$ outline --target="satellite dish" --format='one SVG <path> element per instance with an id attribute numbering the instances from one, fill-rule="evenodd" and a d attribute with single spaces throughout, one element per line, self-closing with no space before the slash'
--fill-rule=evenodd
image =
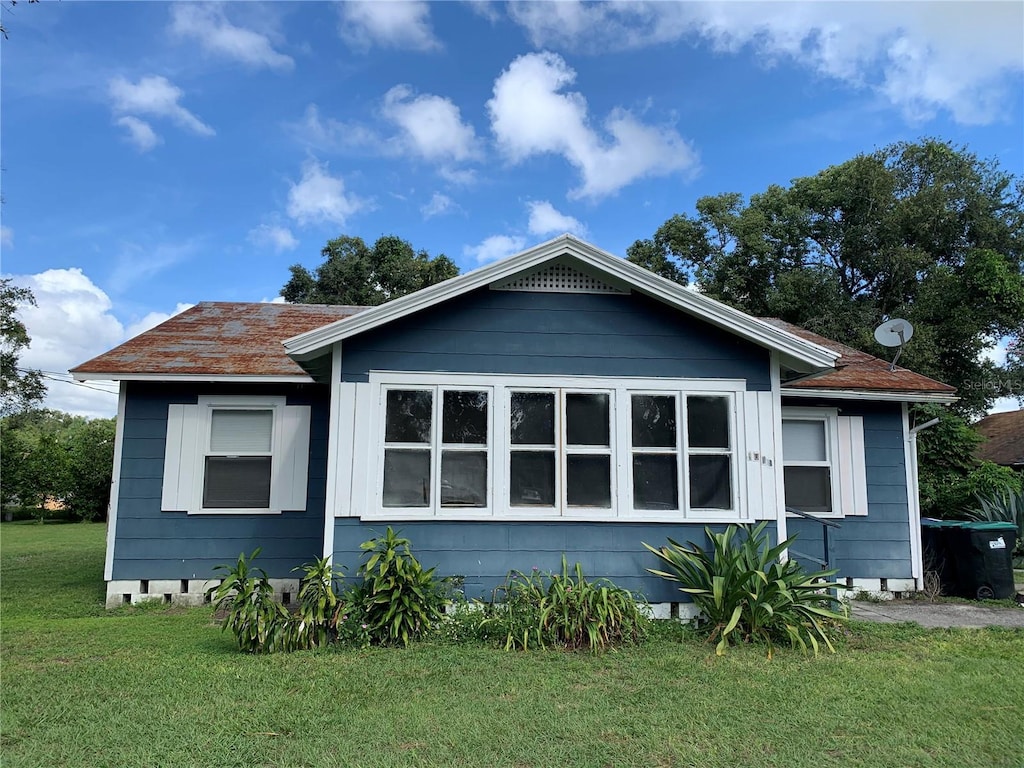
<path id="1" fill-rule="evenodd" d="M 884 323 L 877 327 L 874 333 L 874 337 L 877 342 L 883 346 L 890 347 L 896 347 L 901 346 L 911 339 L 913 335 L 913 327 L 907 320 L 896 318 Z"/>
<path id="2" fill-rule="evenodd" d="M 903 345 L 913 337 L 913 327 L 909 321 L 897 317 L 881 324 L 874 330 L 874 339 L 883 346 L 899 348 L 888 370 L 893 371 L 902 352 Z"/>

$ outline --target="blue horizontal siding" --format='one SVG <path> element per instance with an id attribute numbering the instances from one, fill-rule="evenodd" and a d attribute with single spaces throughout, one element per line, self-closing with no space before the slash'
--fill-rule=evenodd
<path id="1" fill-rule="evenodd" d="M 842 415 L 863 417 L 864 428 L 868 515 L 860 517 L 847 517 L 838 521 L 842 528 L 829 531 L 829 560 L 831 567 L 839 569 L 839 578 L 912 578 L 910 541 L 909 508 L 901 406 L 897 403 L 867 403 L 844 401 L 807 401 L 802 399 L 791 402 L 787 401 L 783 405 L 838 407 Z M 822 525 L 811 521 L 791 517 L 786 524 L 790 535 L 798 534 L 794 548 L 815 557 L 822 556 Z"/>
<path id="2" fill-rule="evenodd" d="M 744 379 L 749 390 L 770 390 L 769 353 L 764 349 L 687 314 L 639 295 L 565 294 L 480 290 L 344 341 L 342 377 L 346 381 L 366 381 L 372 370 L 433 371 L 478 373 Z"/>
<path id="3" fill-rule="evenodd" d="M 704 525 L 663 523 L 501 522 L 416 521 L 390 524 L 410 541 L 413 553 L 424 567 L 437 567 L 438 576 L 463 576 L 467 598 L 491 598 L 495 589 L 504 584 L 510 570 L 529 571 L 535 567 L 543 571 L 559 571 L 563 552 L 570 567 L 579 561 L 587 579 L 608 578 L 620 586 L 642 594 L 651 602 L 674 602 L 687 600 L 676 585 L 646 572 L 646 568 L 659 568 L 659 561 L 642 546 L 642 541 L 659 548 L 671 537 L 681 543 L 693 542 L 707 547 Z M 388 524 L 365 522 L 352 518 L 338 518 L 335 525 L 334 561 L 350 576 L 356 575 L 361 556 L 360 543 L 384 532 Z"/>
<path id="4" fill-rule="evenodd" d="M 235 561 L 239 554 L 263 548 L 258 563 L 273 578 L 293 577 L 292 569 L 321 555 L 326 482 L 327 430 L 329 393 L 325 385 L 174 385 L 128 381 L 112 578 L 117 579 L 191 579 L 212 577 L 214 566 Z M 199 394 L 286 396 L 289 405 L 311 405 L 310 460 L 306 510 L 275 515 L 194 515 L 160 511 L 168 404 L 196 404 Z"/>

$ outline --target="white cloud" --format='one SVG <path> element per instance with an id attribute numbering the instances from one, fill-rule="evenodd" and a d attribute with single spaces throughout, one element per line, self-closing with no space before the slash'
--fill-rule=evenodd
<path id="1" fill-rule="evenodd" d="M 495 81 L 492 98 L 487 103 L 493 131 L 500 149 L 513 162 L 520 162 L 534 155 L 547 153 L 560 154 L 581 173 L 582 185 L 569 193 L 571 198 L 598 198 L 606 196 L 641 178 L 693 170 L 698 163 L 694 150 L 674 129 L 644 125 L 625 109 L 617 108 L 603 121 L 607 139 L 590 128 L 586 99 L 578 92 L 560 92 L 575 81 L 576 74 L 559 55 L 549 52 L 520 55 Z"/>
<path id="2" fill-rule="evenodd" d="M 420 210 L 426 220 L 435 216 L 451 213 L 458 210 L 458 205 L 448 196 L 438 192 L 435 192 L 428 203 L 422 206 Z"/>
<path id="3" fill-rule="evenodd" d="M 120 76 L 111 79 L 109 86 L 109 93 L 114 111 L 121 114 L 136 115 L 141 114 L 170 119 L 180 127 L 201 136 L 215 136 L 215 130 L 203 122 L 195 115 L 179 103 L 185 93 L 163 76 L 143 76 L 137 83 L 132 83 Z"/>
<path id="4" fill-rule="evenodd" d="M 464 247 L 463 251 L 465 255 L 475 258 L 477 262 L 482 263 L 494 261 L 516 253 L 524 249 L 525 239 L 519 236 L 494 235 L 487 238 L 477 245 Z"/>
<path id="5" fill-rule="evenodd" d="M 321 118 L 319 107 L 315 104 L 308 104 L 301 121 L 289 125 L 290 132 L 303 144 L 322 151 L 334 151 L 352 149 L 381 151 L 388 141 L 368 127 L 358 123 L 341 121 L 331 118 Z"/>
<path id="6" fill-rule="evenodd" d="M 14 236 L 13 229 L 4 225 L 0 225 L 0 245 L 7 247 L 13 247 L 13 240 Z"/>
<path id="7" fill-rule="evenodd" d="M 1024 5 L 1011 2 L 739 3 L 690 3 L 644 2 L 586 4 L 570 1 L 550 3 L 509 3 L 509 15 L 524 28 L 535 46 L 599 52 L 637 48 L 689 38 L 706 40 L 718 51 L 734 53 L 749 47 L 768 65 L 787 58 L 820 74 L 852 85 L 875 90 L 912 120 L 929 119 L 939 110 L 946 110 L 961 124 L 985 124 L 998 119 L 1006 108 L 1008 89 L 1020 88 L 1019 77 L 1024 68 L 1021 32 L 1024 21 Z"/>
<path id="8" fill-rule="evenodd" d="M 170 314 L 153 312 L 125 327 L 113 314 L 113 305 L 108 295 L 91 281 L 80 268 L 46 270 L 37 274 L 13 277 L 15 284 L 30 288 L 37 302 L 37 306 L 22 306 L 20 315 L 32 340 L 30 346 L 21 355 L 21 365 L 48 372 L 48 376 L 66 379 L 62 381 L 47 380 L 48 393 L 43 406 L 96 418 L 113 416 L 117 407 L 116 384 L 89 381 L 86 386 L 69 383 L 68 369 L 106 351 L 141 331 L 166 319 Z M 179 304 L 174 314 L 192 305 Z"/>
<path id="9" fill-rule="evenodd" d="M 304 165 L 302 179 L 297 183 L 291 185 L 288 196 L 287 213 L 301 225 L 327 223 L 344 226 L 349 216 L 369 207 L 369 202 L 354 195 L 346 195 L 342 178 L 329 175 L 327 164 L 322 164 L 315 160 L 310 160 Z"/>
<path id="10" fill-rule="evenodd" d="M 421 1 L 409 2 L 390 0 L 385 2 L 345 2 L 339 4 L 340 18 L 339 34 L 350 46 L 364 51 L 375 45 L 386 47 L 426 51 L 441 48 L 440 43 L 434 35 L 429 22 L 429 4 Z"/>
<path id="11" fill-rule="evenodd" d="M 276 51 L 267 35 L 231 23 L 226 17 L 223 7 L 218 4 L 176 3 L 171 6 L 171 31 L 180 37 L 195 39 L 208 51 L 256 68 L 264 67 L 281 70 L 291 70 L 294 66 L 293 58 Z"/>
<path id="12" fill-rule="evenodd" d="M 300 242 L 294 236 L 289 228 L 277 225 L 261 224 L 248 232 L 248 241 L 257 246 L 273 248 L 278 253 L 296 248 Z"/>
<path id="13" fill-rule="evenodd" d="M 529 210 L 529 218 L 528 229 L 531 234 L 542 236 L 553 234 L 571 233 L 580 237 L 586 237 L 586 227 L 574 217 L 558 212 L 549 201 L 531 201 L 526 204 Z"/>
<path id="14" fill-rule="evenodd" d="M 148 123 L 136 117 L 127 115 L 119 118 L 115 123 L 127 129 L 128 133 L 127 138 L 140 152 L 148 152 L 163 141 Z"/>
<path id="15" fill-rule="evenodd" d="M 150 312 L 138 320 L 128 325 L 125 331 L 125 339 L 129 339 L 134 337 L 159 325 L 174 316 L 196 305 L 189 303 L 182 303 L 178 302 L 173 311 L 169 313 L 157 312 Z"/>
<path id="16" fill-rule="evenodd" d="M 396 85 L 383 96 L 382 115 L 400 129 L 399 141 L 406 152 L 423 158 L 429 161 L 442 163 L 467 161 L 479 156 L 478 142 L 473 127 L 462 121 L 460 109 L 449 99 L 431 94 L 415 95 L 411 87 L 407 85 Z"/>

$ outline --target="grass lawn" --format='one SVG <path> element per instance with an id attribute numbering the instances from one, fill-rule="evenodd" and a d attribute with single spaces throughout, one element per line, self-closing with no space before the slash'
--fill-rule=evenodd
<path id="1" fill-rule="evenodd" d="M 7 524 L 0 527 L 2 678 L 0 697 L 0 762 L 5 766 L 281 766 L 787 766 L 900 766 L 1022 766 L 1024 760 L 1024 632 L 1005 630 L 925 630 L 909 625 L 854 625 L 836 654 L 813 659 L 785 649 L 769 662 L 760 647 L 734 649 L 721 659 L 697 640 L 660 637 L 642 647 L 598 656 L 552 652 L 510 653 L 479 647 L 426 644 L 407 650 L 330 651 L 264 657 L 242 656 L 212 622 L 210 609 L 126 608 L 107 613 L 102 607 L 103 526 Z"/>

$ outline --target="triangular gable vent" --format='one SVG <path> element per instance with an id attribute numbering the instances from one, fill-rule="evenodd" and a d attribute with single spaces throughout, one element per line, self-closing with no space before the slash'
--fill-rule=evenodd
<path id="1" fill-rule="evenodd" d="M 565 264 L 553 263 L 541 269 L 515 277 L 490 286 L 494 290 L 541 292 L 617 294 L 627 294 L 628 290 L 623 290 Z"/>

